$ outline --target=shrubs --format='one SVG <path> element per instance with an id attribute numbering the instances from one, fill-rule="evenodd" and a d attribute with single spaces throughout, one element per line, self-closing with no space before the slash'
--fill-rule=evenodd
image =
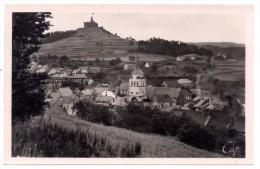
<path id="1" fill-rule="evenodd" d="M 100 105 L 96 105 L 92 104 L 87 101 L 79 101 L 73 105 L 73 109 L 77 111 L 77 114 L 80 118 L 85 120 L 88 121 L 101 124 L 108 125 L 108 126 L 112 124 L 112 115 L 113 115 L 111 111 L 107 110 L 107 107 L 102 106 Z"/>

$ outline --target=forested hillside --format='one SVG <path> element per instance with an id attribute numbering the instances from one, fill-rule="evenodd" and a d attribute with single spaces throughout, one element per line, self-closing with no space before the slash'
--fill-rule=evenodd
<path id="1" fill-rule="evenodd" d="M 145 41 L 142 40 L 138 42 L 138 47 L 137 51 L 140 52 L 149 53 L 166 55 L 177 56 L 188 54 L 193 54 L 206 55 L 211 56 L 212 54 L 213 53 L 209 50 L 202 48 L 204 47 L 199 48 L 199 47 L 178 41 L 170 41 L 158 38 L 150 38 L 149 40 Z"/>

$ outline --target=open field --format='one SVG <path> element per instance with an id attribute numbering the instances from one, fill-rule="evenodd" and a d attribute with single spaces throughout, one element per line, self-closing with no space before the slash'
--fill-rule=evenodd
<path id="1" fill-rule="evenodd" d="M 218 158 L 225 157 L 220 154 L 218 154 L 195 148 L 185 144 L 178 141 L 172 137 L 165 137 L 157 135 L 151 134 L 143 134 L 136 132 L 131 131 L 124 129 L 113 127 L 92 123 L 78 119 L 77 117 L 73 117 L 69 116 L 62 112 L 62 108 L 56 106 L 56 109 L 47 111 L 44 116 L 45 121 L 51 124 L 57 124 L 63 128 L 65 128 L 68 130 L 77 130 L 79 127 L 81 131 L 87 131 L 93 135 L 99 138 L 106 137 L 107 143 L 111 145 L 112 149 L 116 149 L 119 153 L 123 147 L 127 144 L 134 144 L 138 142 L 142 145 L 140 157 L 194 157 L 192 158 L 201 157 L 205 157 Z"/>

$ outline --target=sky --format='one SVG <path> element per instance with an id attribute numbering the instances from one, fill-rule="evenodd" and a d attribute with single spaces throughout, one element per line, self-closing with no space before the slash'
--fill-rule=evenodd
<path id="1" fill-rule="evenodd" d="M 74 12 L 53 12 L 52 13 L 51 25 L 52 23 L 53 25 L 49 31 L 54 31 L 75 30 L 83 27 L 83 22 L 89 22 L 92 15 L 94 19 L 100 26 L 102 26 L 107 30 L 113 33 L 117 33 L 121 37 L 125 38 L 131 36 L 137 40 L 146 40 L 152 37 L 158 37 L 169 40 L 179 40 L 185 42 L 226 42 L 245 43 L 245 18 L 243 14 L 235 13 L 205 13 L 201 12 L 191 13 L 139 13 L 111 12 L 107 13 L 97 12 L 92 13 L 90 12 Z"/>

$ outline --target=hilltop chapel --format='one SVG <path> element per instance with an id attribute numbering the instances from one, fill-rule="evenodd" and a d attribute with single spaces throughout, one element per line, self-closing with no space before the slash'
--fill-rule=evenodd
<path id="1" fill-rule="evenodd" d="M 98 27 L 98 24 L 94 21 L 92 15 L 91 18 L 90 22 L 84 22 L 84 28 L 94 28 Z"/>

